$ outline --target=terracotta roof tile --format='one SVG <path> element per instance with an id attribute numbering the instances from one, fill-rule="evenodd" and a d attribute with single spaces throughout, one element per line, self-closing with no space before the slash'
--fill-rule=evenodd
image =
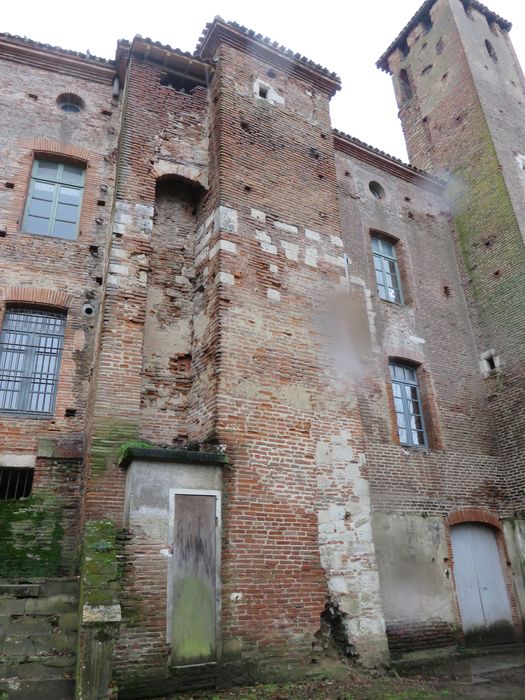
<path id="1" fill-rule="evenodd" d="M 408 35 L 415 26 L 424 19 L 436 1 L 437 0 L 426 0 L 400 33 L 388 48 L 377 61 L 376 66 L 385 72 L 389 72 L 388 61 L 389 55 L 401 44 L 405 41 Z M 489 21 L 499 23 L 503 30 L 508 31 L 512 28 L 512 24 L 489 9 L 484 5 L 476 0 L 464 0 L 471 6 L 486 16 Z"/>
<path id="2" fill-rule="evenodd" d="M 84 53 L 42 43 L 32 40 L 26 37 L 21 37 L 16 35 L 12 35 L 8 33 L 0 33 L 0 38 L 2 38 L 15 43 L 21 43 L 27 46 L 55 53 L 66 56 L 70 56 L 91 62 L 114 67 L 115 61 L 96 56 L 89 53 Z"/>
<path id="3" fill-rule="evenodd" d="M 340 82 L 340 78 L 336 73 L 331 71 L 316 63 L 310 59 L 281 45 L 275 41 L 243 26 L 235 22 L 229 21 L 225 21 L 221 16 L 215 16 L 213 21 L 206 25 L 198 42 L 194 53 L 198 54 L 201 50 L 204 44 L 206 37 L 215 23 L 221 23 L 274 50 L 285 56 L 301 63 L 310 68 L 319 72 L 335 81 Z"/>

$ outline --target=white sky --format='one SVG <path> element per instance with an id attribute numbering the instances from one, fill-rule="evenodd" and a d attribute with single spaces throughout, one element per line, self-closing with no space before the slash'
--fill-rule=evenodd
<path id="1" fill-rule="evenodd" d="M 0 25 L 0 31 L 28 37 L 37 41 L 110 58 L 114 58 L 117 38 L 131 39 L 136 33 L 186 51 L 193 51 L 204 25 L 216 15 L 235 21 L 268 37 L 334 71 L 342 78 L 343 88 L 332 101 L 332 118 L 333 126 L 406 161 L 406 153 L 390 78 L 375 68 L 375 62 L 421 5 L 424 0 L 321 0 L 316 2 L 275 0 L 203 0 L 184 2 L 177 0 L 91 0 L 81 3 L 73 3 L 69 0 L 20 0 L 16 2 L 4 0 Z M 525 2 L 521 0 L 484 0 L 490 9 L 514 23 L 511 37 L 523 67 L 525 67 Z"/>

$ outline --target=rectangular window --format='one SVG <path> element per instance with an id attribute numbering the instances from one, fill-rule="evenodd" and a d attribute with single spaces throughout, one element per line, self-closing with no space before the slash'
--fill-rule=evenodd
<path id="1" fill-rule="evenodd" d="M 42 160 L 34 160 L 23 224 L 23 231 L 28 233 L 72 239 L 77 238 L 84 183 L 84 168 L 77 166 L 58 162 Z"/>
<path id="2" fill-rule="evenodd" d="M 34 470 L 31 468 L 22 468 L 0 467 L 0 501 L 9 500 L 15 500 L 28 497 L 31 493 L 33 481 Z"/>
<path id="3" fill-rule="evenodd" d="M 372 236 L 372 248 L 376 281 L 380 298 L 390 302 L 403 304 L 403 298 L 397 257 L 394 244 L 378 236 Z"/>
<path id="4" fill-rule="evenodd" d="M 6 309 L 0 340 L 0 411 L 19 413 L 53 415 L 65 327 L 65 313 L 37 310 L 27 307 Z"/>
<path id="5" fill-rule="evenodd" d="M 417 379 L 416 370 L 412 367 L 400 364 L 390 363 L 390 369 L 393 397 L 397 423 L 398 435 L 401 444 L 415 446 L 427 446 L 428 442 L 425 427 L 419 388 Z"/>

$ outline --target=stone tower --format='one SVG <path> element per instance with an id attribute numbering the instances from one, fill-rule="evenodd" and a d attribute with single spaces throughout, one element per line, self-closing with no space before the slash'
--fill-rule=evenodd
<path id="1" fill-rule="evenodd" d="M 483 373 L 511 498 L 510 506 L 517 512 L 523 507 L 523 462 L 525 450 L 525 330 L 523 301 L 525 297 L 525 199 L 525 97 L 523 76 L 508 35 L 511 24 L 475 0 L 427 0 L 379 61 L 378 66 L 392 75 L 402 123 L 412 164 L 450 178 L 450 200 L 460 261 Z M 454 360 L 451 356 L 450 367 L 454 372 Z"/>

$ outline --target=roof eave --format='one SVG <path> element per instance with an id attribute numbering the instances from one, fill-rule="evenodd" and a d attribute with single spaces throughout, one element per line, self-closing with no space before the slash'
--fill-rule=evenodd
<path id="1" fill-rule="evenodd" d="M 333 133 L 335 150 L 342 152 L 361 161 L 365 162 L 404 180 L 417 184 L 437 193 L 441 193 L 446 185 L 444 181 L 433 175 L 408 164 L 347 134 L 334 129 Z"/>
<path id="2" fill-rule="evenodd" d="M 252 31 L 225 21 L 216 17 L 213 22 L 206 27 L 197 46 L 198 53 L 205 58 L 213 58 L 220 43 L 225 43 L 238 49 L 259 57 L 277 69 L 286 70 L 292 73 L 305 79 L 332 97 L 341 87 L 341 81 L 339 77 L 304 57 L 287 49 Z"/>
<path id="3" fill-rule="evenodd" d="M 17 63 L 22 63 L 53 72 L 57 72 L 98 82 L 111 82 L 116 72 L 115 62 L 86 55 L 80 53 L 42 44 L 24 38 L 4 34 L 0 34 L 0 58 Z"/>
<path id="4" fill-rule="evenodd" d="M 407 37 L 412 30 L 430 11 L 436 0 L 425 0 L 425 1 L 385 52 L 381 56 L 376 63 L 377 68 L 387 73 L 391 73 L 388 62 L 390 55 L 405 42 Z M 498 15 L 481 3 L 476 0 L 466 0 L 472 7 L 486 16 L 489 22 L 497 22 L 503 31 L 509 31 L 512 27 L 512 23 Z"/>

